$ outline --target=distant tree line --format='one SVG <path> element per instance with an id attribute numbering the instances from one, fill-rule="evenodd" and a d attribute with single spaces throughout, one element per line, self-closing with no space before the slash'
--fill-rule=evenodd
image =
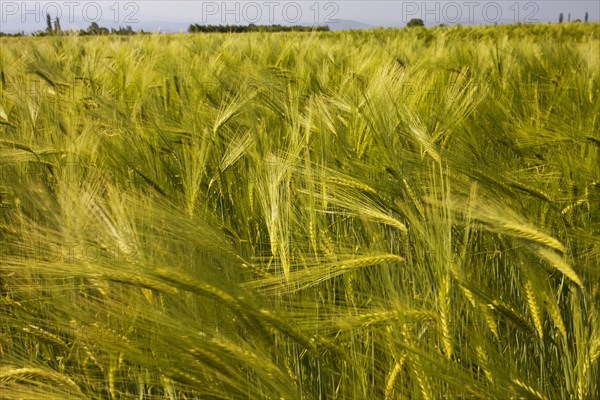
<path id="1" fill-rule="evenodd" d="M 0 32 L 0 37 L 19 37 L 26 36 L 25 32 L 23 31 L 15 33 L 10 33 Z"/>
<path id="2" fill-rule="evenodd" d="M 561 23 L 564 21 L 564 14 L 560 12 L 558 22 Z M 582 21 L 588 24 L 589 16 L 588 12 L 586 12 L 584 17 L 584 21 Z M 572 14 L 568 13 L 567 22 L 571 22 L 571 15 Z M 582 19 L 577 19 L 573 22 L 582 22 L 581 20 Z"/>
<path id="3" fill-rule="evenodd" d="M 60 20 L 57 16 L 53 23 L 49 14 L 46 15 L 46 29 L 34 32 L 32 36 L 59 36 L 67 34 L 76 34 L 82 36 L 109 35 L 119 35 L 124 36 L 145 33 L 144 31 L 135 32 L 131 26 L 108 29 L 104 27 L 99 26 L 96 22 L 92 22 L 85 31 L 84 29 L 77 30 L 63 31 L 60 24 Z M 25 34 L 15 34 L 13 35 L 5 34 L 5 36 L 22 36 Z"/>
<path id="4" fill-rule="evenodd" d="M 299 32 L 322 31 L 328 31 L 330 30 L 328 26 L 293 26 L 271 25 L 256 25 L 252 24 L 243 26 L 239 25 L 207 25 L 191 24 L 188 29 L 188 33 L 210 33 L 214 32 L 229 33 L 258 32 Z"/>
<path id="5" fill-rule="evenodd" d="M 276 24 L 274 25 L 257 25 L 251 24 L 243 26 L 239 25 L 209 25 L 191 24 L 188 28 L 188 33 L 210 33 L 214 32 L 229 33 L 258 32 L 297 32 L 328 31 L 331 29 L 327 26 L 284 26 Z M 58 17 L 52 22 L 51 16 L 47 13 L 46 18 L 46 29 L 34 32 L 32 36 L 58 36 L 68 33 L 73 33 L 83 36 L 110 35 L 118 35 L 123 36 L 139 34 L 145 34 L 144 30 L 138 31 L 134 31 L 131 26 L 108 29 L 100 26 L 95 22 L 91 23 L 86 30 L 73 30 L 65 32 L 61 29 L 60 20 Z M 420 19 L 411 19 L 406 26 L 409 27 L 424 27 L 424 22 Z M 16 33 L 6 33 L 0 32 L 0 37 L 14 37 L 27 36 L 23 31 Z M 560 12 L 558 22 L 561 23 L 564 21 L 564 14 Z M 587 23 L 589 18 L 588 12 L 586 11 L 583 22 Z M 567 22 L 571 22 L 571 14 L 569 13 L 567 18 Z M 582 22 L 579 18 L 573 22 Z"/>
<path id="6" fill-rule="evenodd" d="M 317 31 L 321 32 L 330 30 L 328 26 L 298 26 L 266 25 L 257 25 L 251 24 L 246 26 L 236 25 L 208 25 L 190 24 L 188 30 L 189 33 L 207 33 L 214 32 L 231 33 L 254 32 L 308 32 Z M 109 29 L 105 27 L 99 26 L 96 22 L 92 22 L 86 29 L 63 31 L 58 16 L 53 22 L 50 15 L 46 14 L 46 29 L 37 31 L 32 33 L 33 36 L 61 36 L 67 34 L 74 34 L 82 36 L 113 35 L 127 36 L 128 35 L 145 34 L 144 30 L 138 31 L 134 31 L 131 26 L 123 27 Z M 25 36 L 25 32 L 13 33 L 4 33 L 0 32 L 0 36 Z"/>
<path id="7" fill-rule="evenodd" d="M 115 35 L 124 36 L 140 34 L 147 34 L 142 30 L 138 31 L 134 31 L 131 26 L 121 27 L 117 29 L 113 28 L 108 28 L 100 26 L 95 22 L 93 22 L 85 29 L 63 31 L 60 24 L 60 20 L 58 17 L 53 21 L 48 13 L 46 16 L 46 29 L 33 32 L 31 36 L 60 36 L 68 34 L 73 34 L 83 36 L 108 35 Z M 18 37 L 27 36 L 26 32 L 22 31 L 15 33 L 10 33 L 0 32 L 0 37 Z"/>
<path id="8" fill-rule="evenodd" d="M 140 33 L 144 33 L 143 31 L 137 32 L 133 30 L 131 26 L 124 27 L 120 27 L 117 29 L 111 28 L 110 30 L 107 28 L 99 26 L 97 23 L 92 23 L 85 31 L 80 29 L 79 34 L 83 36 L 89 35 L 93 36 L 94 35 L 123 35 L 121 36 L 134 35 Z"/>

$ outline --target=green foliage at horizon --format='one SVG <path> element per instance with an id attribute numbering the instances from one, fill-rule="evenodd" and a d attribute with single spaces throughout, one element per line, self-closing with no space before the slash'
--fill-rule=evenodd
<path id="1" fill-rule="evenodd" d="M 149 35 L 114 38 L 64 36 L 2 40 L 0 51 L 0 392 L 5 399 L 465 399 L 591 399 L 600 397 L 600 36 L 598 24 L 545 25 L 269 34 Z"/>
<path id="2" fill-rule="evenodd" d="M 409 28 L 416 27 L 424 27 L 424 22 L 422 19 L 414 18 L 407 22 L 406 28 L 407 27 Z"/>
<path id="3" fill-rule="evenodd" d="M 257 25 L 253 24 L 245 25 L 212 25 L 190 24 L 188 30 L 189 33 L 211 33 L 215 32 L 226 33 L 237 33 L 260 32 L 325 32 L 330 30 L 328 26 L 306 26 L 298 25 L 284 26 L 276 24 L 270 25 Z"/>

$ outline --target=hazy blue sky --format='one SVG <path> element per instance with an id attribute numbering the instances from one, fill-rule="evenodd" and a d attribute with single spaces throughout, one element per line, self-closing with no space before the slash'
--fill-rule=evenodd
<path id="1" fill-rule="evenodd" d="M 0 0 L 0 31 L 31 31 L 45 28 L 45 13 L 60 17 L 63 29 L 71 27 L 86 28 L 92 21 L 104 26 L 122 26 L 131 25 L 133 29 L 170 30 L 180 30 L 190 23 L 227 24 L 295 24 L 310 24 L 329 25 L 333 28 L 344 25 L 337 20 L 351 20 L 375 26 L 403 26 L 412 18 L 422 18 L 429 27 L 440 24 L 468 24 L 556 22 L 560 13 L 564 13 L 564 19 L 583 19 L 587 10 L 590 21 L 600 21 L 600 2 L 595 0 L 573 1 L 469 1 L 374 1 L 354 0 L 332 1 L 273 1 L 269 0 L 249 1 L 101 1 L 18 1 Z"/>

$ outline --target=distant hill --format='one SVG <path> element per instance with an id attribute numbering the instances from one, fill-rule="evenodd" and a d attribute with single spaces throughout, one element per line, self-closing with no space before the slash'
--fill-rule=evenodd
<path id="1" fill-rule="evenodd" d="M 360 22 L 359 21 L 339 19 L 337 23 L 331 23 L 327 24 L 332 31 L 347 30 L 354 30 L 370 29 L 375 28 L 375 26 Z"/>

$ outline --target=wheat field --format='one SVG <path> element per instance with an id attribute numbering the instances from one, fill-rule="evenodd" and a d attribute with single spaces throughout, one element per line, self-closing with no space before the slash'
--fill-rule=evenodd
<path id="1" fill-rule="evenodd" d="M 8 399 L 600 399 L 600 24 L 494 26 L 333 32 L 145 35 L 126 37 L 84 37 L 2 38 L 0 45 L 0 397 Z"/>

